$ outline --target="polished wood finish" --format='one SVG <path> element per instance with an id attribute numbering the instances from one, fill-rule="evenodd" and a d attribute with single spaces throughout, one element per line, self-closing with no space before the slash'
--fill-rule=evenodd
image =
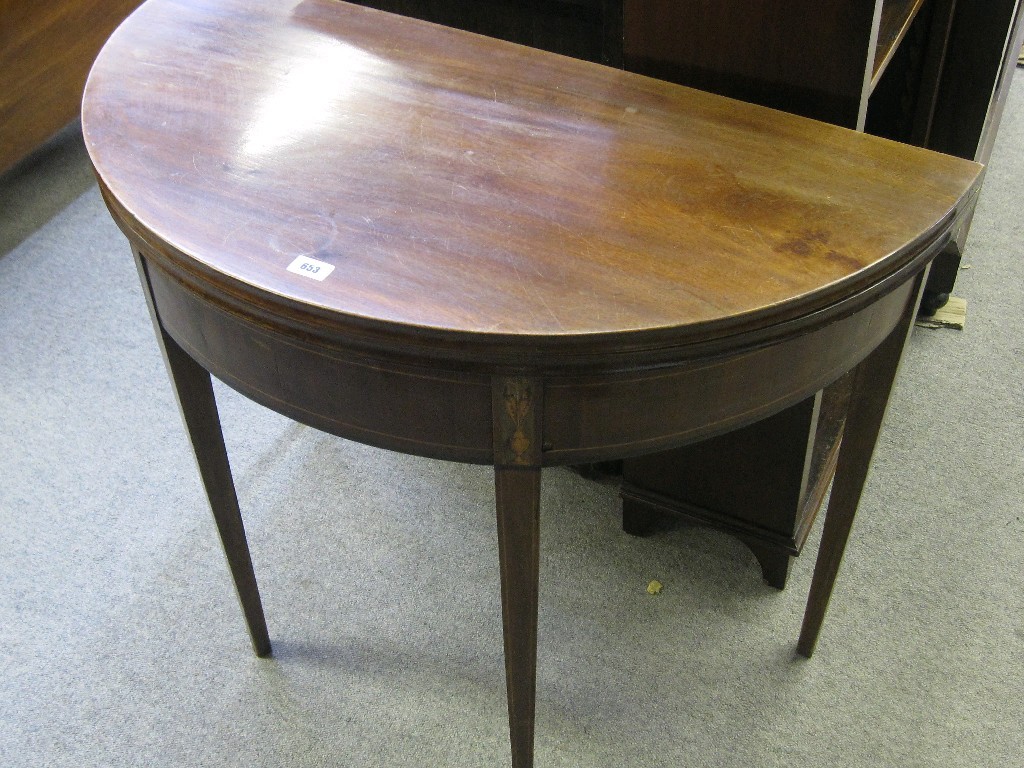
<path id="1" fill-rule="evenodd" d="M 160 339 L 169 339 L 195 363 L 258 402 L 327 432 L 410 453 L 494 465 L 512 758 L 518 768 L 532 765 L 541 468 L 666 450 L 750 424 L 810 397 L 867 358 L 913 312 L 915 280 L 943 245 L 977 188 L 980 166 L 624 72 L 331 0 L 246 2 L 151 0 L 114 35 L 99 58 L 86 89 L 82 127 L 106 203 L 139 256 Z M 216 411 L 206 406 L 192 432 L 200 462 L 218 461 Z M 310 258 L 327 278 L 313 280 L 294 265 Z M 168 361 L 175 387 L 197 386 L 198 376 L 179 377 Z M 224 539 L 230 560 L 239 561 L 243 541 Z"/>
<path id="2" fill-rule="evenodd" d="M 920 246 L 937 238 L 975 167 L 858 134 L 651 80 L 339 3 L 307 2 L 285 15 L 276 5 L 237 11 L 254 31 L 200 55 L 190 34 L 169 41 L 163 31 L 201 13 L 168 1 L 149 4 L 119 33 L 90 80 L 91 100 L 124 110 L 125 120 L 92 121 L 85 134 L 107 190 L 144 229 L 163 241 L 168 268 L 210 278 L 225 295 L 254 292 L 295 322 L 345 326 L 362 347 L 403 345 L 407 352 L 519 366 L 612 353 L 624 358 L 673 357 L 669 347 L 696 340 L 730 346 L 744 331 L 763 335 L 764 321 L 797 323 L 859 290 L 870 291 L 885 272 L 912 263 Z M 345 278 L 318 282 L 285 270 L 297 254 L 335 261 Z M 143 68 L 122 37 L 149 51 Z M 208 13 L 225 13 L 236 5 L 224 2 Z M 281 25 L 289 34 L 263 33 Z M 402 76 L 415 65 L 417 79 Z"/>
<path id="3" fill-rule="evenodd" d="M 470 4 L 454 0 L 360 0 L 360 4 L 373 6 L 582 58 L 599 60 L 705 89 L 853 127 L 862 125 L 867 132 L 985 162 L 1020 42 L 1021 26 L 1011 15 L 1019 0 L 1014 0 L 850 0 L 787 3 L 707 2 L 700 0 L 487 0 Z M 807 440 L 783 444 L 770 430 L 753 425 L 734 437 L 677 451 L 677 462 L 669 469 L 663 455 L 629 460 L 623 490 L 623 529 L 640 533 L 655 524 L 656 510 L 668 509 L 684 518 L 738 534 L 757 554 L 768 582 L 783 586 L 794 546 L 798 552 L 806 530 L 815 517 L 834 468 L 836 440 L 844 415 L 838 412 Z M 955 283 L 970 217 L 962 217 L 955 236 L 933 263 L 922 307 L 928 314 L 943 303 Z M 809 457 L 828 456 L 809 495 L 795 482 L 782 494 L 773 492 L 781 464 L 812 468 Z M 741 470 L 751 491 L 749 498 L 730 504 L 709 504 L 704 500 L 730 493 Z M 685 470 L 695 455 L 716 469 L 697 477 Z M 658 471 L 663 475 L 654 486 L 677 480 L 671 493 L 651 491 L 651 480 Z M 794 411 L 787 432 L 803 429 L 807 418 Z M 1015 42 L 1003 47 L 1008 27 Z M 991 99 L 987 87 L 999 82 Z M 953 137 L 959 146 L 940 143 Z"/>
<path id="4" fill-rule="evenodd" d="M 846 0 L 771 2 L 684 0 L 489 0 L 469 4 L 454 0 L 359 0 L 363 4 L 644 73 L 686 85 L 836 123 L 985 163 L 989 154 L 1024 31 L 1019 0 L 916 0 Z M 922 305 L 929 314 L 942 305 L 953 289 L 971 217 L 963 218 L 954 242 L 936 259 Z"/>
<path id="5" fill-rule="evenodd" d="M 103 43 L 116 26 L 139 4 L 139 0 L 0 0 L 0 172 L 4 171 L 74 118 L 79 111 L 83 87 L 92 62 Z"/>
<path id="6" fill-rule="evenodd" d="M 513 768 L 528 768 L 533 765 L 536 676 L 539 572 L 539 516 L 541 471 L 539 466 L 529 467 L 495 466 L 495 482 L 503 624 L 503 640 L 505 659 L 508 713 Z"/>
<path id="7" fill-rule="evenodd" d="M 897 40 L 906 34 L 907 22 L 920 6 L 919 0 L 815 0 L 740 2 L 697 0 L 624 0 L 624 67 L 682 84 L 858 129 L 866 124 L 870 94 L 891 59 Z M 815 519 L 823 495 L 806 496 L 800 479 L 812 456 L 829 448 L 819 444 L 806 414 L 795 407 L 774 416 L 771 425 L 752 425 L 739 434 L 721 438 L 712 444 L 687 446 L 670 457 L 660 454 L 626 461 L 622 488 L 624 530 L 642 530 L 658 510 L 736 535 L 756 552 L 766 581 L 779 588 L 784 587 L 791 562 L 804 541 L 796 535 Z M 745 477 L 743 498 L 735 498 L 736 476 Z M 698 474 L 690 469 L 696 462 L 711 470 Z M 829 434 L 841 427 L 841 423 L 823 425 Z M 876 42 L 890 38 L 888 46 Z"/>
<path id="8" fill-rule="evenodd" d="M 874 134 L 986 162 L 1022 34 L 1018 0 L 829 0 L 825 2 L 706 2 L 702 0 L 625 0 L 625 67 L 689 85 L 865 130 Z M 777 517 L 779 513 L 798 513 L 794 506 L 773 507 L 767 497 L 761 504 L 708 508 L 700 498 L 732 487 L 736 461 L 725 454 L 718 470 L 658 500 L 678 512 L 687 509 L 704 522 L 729 531 L 735 517 Z M 922 307 L 929 314 L 944 303 L 954 286 L 971 219 L 964 216 L 954 238 L 933 263 Z M 763 554 L 778 547 L 765 538 L 757 548 L 769 582 L 780 583 L 779 554 Z M 748 434 L 748 456 L 769 456 L 766 442 Z M 634 486 L 624 485 L 625 515 L 635 514 Z M 791 445 L 782 448 L 783 464 L 805 446 Z M 769 476 L 776 461 L 763 460 L 757 475 Z M 641 459 L 630 463 L 631 471 L 649 477 Z M 1008 29 L 1012 43 L 1004 47 Z"/>
<path id="9" fill-rule="evenodd" d="M 623 60 L 626 68 L 729 96 L 848 126 L 985 163 L 998 127 L 1004 96 L 1024 34 L 1020 0 L 756 0 L 623 0 Z M 941 305 L 953 288 L 970 221 L 969 215 L 961 223 L 954 242 L 937 260 L 923 300 L 930 309 Z"/>
<path id="10" fill-rule="evenodd" d="M 527 768 L 533 764 L 537 642 L 540 539 L 540 493 L 543 437 L 543 380 L 495 376 L 492 385 L 495 487 L 509 724 L 514 768 Z"/>

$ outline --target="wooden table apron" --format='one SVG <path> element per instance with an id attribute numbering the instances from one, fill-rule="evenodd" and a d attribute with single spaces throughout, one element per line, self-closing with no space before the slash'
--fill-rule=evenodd
<path id="1" fill-rule="evenodd" d="M 931 242 L 908 267 L 872 289 L 812 317 L 724 340 L 643 354 L 639 352 L 557 364 L 515 365 L 529 351 L 510 348 L 507 360 L 447 358 L 397 343 L 391 347 L 272 309 L 243 287 L 197 273 L 185 258 L 170 257 L 167 247 L 149 240 L 107 194 L 105 198 L 144 261 L 145 279 L 162 329 L 205 369 L 253 400 L 302 423 L 339 436 L 383 448 L 429 457 L 478 464 L 551 466 L 607 460 L 672 448 L 757 421 L 809 396 L 856 366 L 895 329 L 914 301 L 913 279 L 946 240 Z M 540 451 L 528 462 L 510 458 L 499 433 L 514 395 L 503 393 L 509 382 L 530 391 L 531 408 L 539 417 L 531 440 Z"/>
<path id="2" fill-rule="evenodd" d="M 541 468 L 599 461 L 666 450 L 752 423 L 799 402 L 852 370 L 850 405 L 798 651 L 809 657 L 815 646 L 928 265 L 978 190 L 978 166 L 601 67 L 326 0 L 209 1 L 150 0 L 117 31 L 96 62 L 83 103 L 83 130 L 106 204 L 131 243 L 153 320 L 257 655 L 270 654 L 271 646 L 219 422 L 211 374 L 258 403 L 325 432 L 398 452 L 494 466 L 509 722 L 514 767 L 533 765 Z M 294 276 L 288 264 L 313 221 L 332 226 L 332 240 L 314 255 L 340 268 L 325 284 Z M 347 77 L 345 97 L 324 100 L 320 63 L 310 52 L 327 54 Z M 253 115 L 252 93 L 299 99 Z M 303 104 L 319 109 L 292 126 L 299 134 L 255 131 L 304 114 Z"/>

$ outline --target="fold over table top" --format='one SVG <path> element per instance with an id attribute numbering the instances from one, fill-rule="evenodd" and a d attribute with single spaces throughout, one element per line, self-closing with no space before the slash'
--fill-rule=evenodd
<path id="1" fill-rule="evenodd" d="M 813 121 L 584 62 L 331 0 L 150 0 L 123 24 L 98 58 L 86 90 L 82 115 L 86 142 L 102 184 L 131 227 L 159 244 L 166 258 L 281 311 L 305 313 L 329 330 L 428 336 L 458 344 L 511 344 L 534 350 L 570 343 L 634 349 L 731 335 L 817 313 L 878 282 L 934 247 L 979 180 L 979 165 Z M 287 269 L 301 256 L 335 267 L 323 281 Z"/>

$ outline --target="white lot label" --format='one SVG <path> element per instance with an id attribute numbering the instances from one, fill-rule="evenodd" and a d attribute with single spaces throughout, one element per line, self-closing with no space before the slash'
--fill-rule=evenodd
<path id="1" fill-rule="evenodd" d="M 335 269 L 334 265 L 304 256 L 299 256 L 287 267 L 287 271 L 320 281 L 324 280 Z"/>

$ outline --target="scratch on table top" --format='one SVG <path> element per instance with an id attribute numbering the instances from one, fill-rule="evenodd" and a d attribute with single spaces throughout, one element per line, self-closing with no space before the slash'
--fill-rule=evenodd
<path id="1" fill-rule="evenodd" d="M 762 234 L 762 233 L 750 226 L 743 227 L 731 226 L 724 226 L 723 229 L 739 232 L 748 233 L 755 235 L 762 245 L 767 248 L 771 247 L 769 243 Z"/>
<path id="2" fill-rule="evenodd" d="M 506 260 L 514 271 L 524 297 L 531 299 L 536 299 L 543 306 L 547 313 L 562 332 L 567 329 L 552 308 L 544 298 L 542 290 L 537 288 L 532 289 L 527 285 L 517 264 L 514 255 Z M 532 319 L 536 319 L 535 315 Z"/>

